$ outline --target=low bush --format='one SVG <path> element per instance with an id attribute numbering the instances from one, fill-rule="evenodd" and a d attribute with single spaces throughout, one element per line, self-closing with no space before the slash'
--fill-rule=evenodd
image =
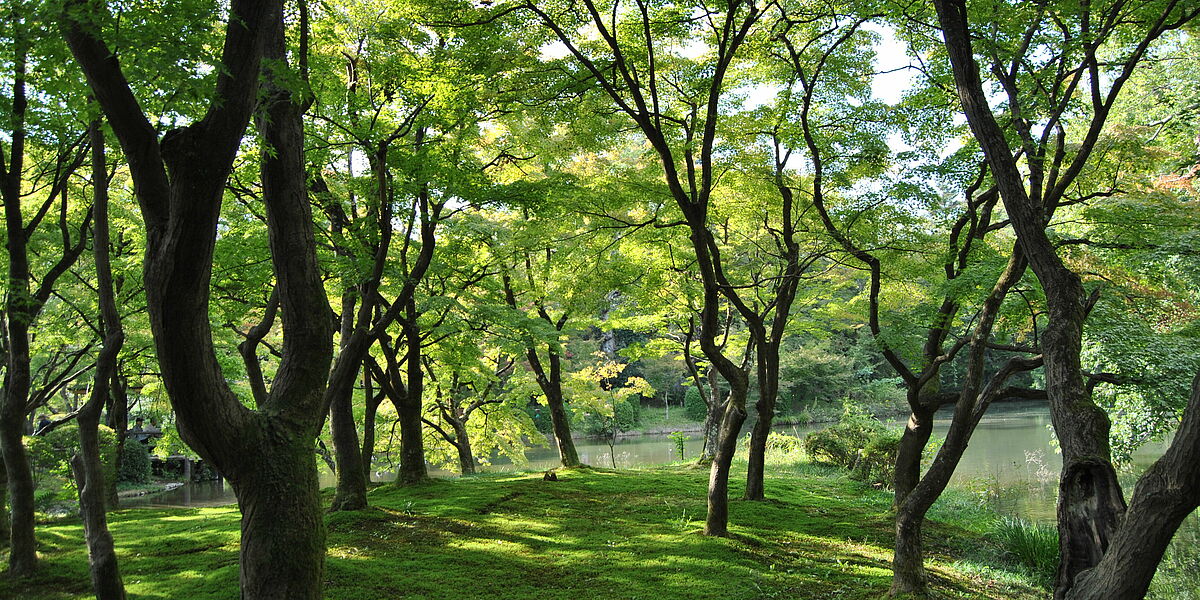
<path id="1" fill-rule="evenodd" d="M 894 465 L 900 437 L 887 431 L 883 424 L 875 419 L 863 409 L 847 404 L 839 422 L 834 426 L 810 434 L 803 440 L 803 448 L 811 460 L 831 463 L 852 472 L 855 477 L 875 484 L 890 486 L 894 475 Z"/>
<path id="2" fill-rule="evenodd" d="M 121 457 L 120 470 L 118 474 L 118 483 L 148 483 L 151 478 L 151 461 L 147 446 L 129 439 L 123 446 Z"/>

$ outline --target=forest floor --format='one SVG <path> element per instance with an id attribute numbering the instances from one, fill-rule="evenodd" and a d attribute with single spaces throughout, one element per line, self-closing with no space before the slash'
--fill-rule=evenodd
<path id="1" fill-rule="evenodd" d="M 731 538 L 702 536 L 708 470 L 682 465 L 636 470 L 579 469 L 558 471 L 559 481 L 543 481 L 541 473 L 492 475 L 441 480 L 414 486 L 379 485 L 370 492 L 371 509 L 330 514 L 325 597 L 337 600 L 480 598 L 557 600 L 760 599 L 862 599 L 883 597 L 889 587 L 892 532 L 889 495 L 820 466 L 801 463 L 775 469 L 767 478 L 768 502 L 731 502 Z M 128 509 L 111 514 L 111 525 L 130 599 L 234 599 L 238 597 L 238 513 L 235 507 L 192 509 Z M 1003 552 L 987 539 L 994 517 L 963 496 L 936 506 L 925 529 L 929 571 L 936 593 L 945 598 L 1033 599 L 1048 594 L 1002 560 Z M 15 581 L 0 575 L 0 597 L 29 600 L 74 599 L 91 596 L 80 522 L 65 519 L 37 527 L 42 568 L 34 578 Z M 731 497 L 739 496 L 744 467 L 731 483 Z"/>

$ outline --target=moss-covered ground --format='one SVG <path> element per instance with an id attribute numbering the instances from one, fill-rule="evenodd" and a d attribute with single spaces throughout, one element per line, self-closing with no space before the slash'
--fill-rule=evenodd
<path id="1" fill-rule="evenodd" d="M 327 515 L 326 598 L 345 600 L 392 598 L 429 599 L 647 600 L 652 599 L 859 599 L 884 597 L 890 582 L 891 532 L 890 495 L 821 468 L 809 465 L 776 471 L 766 483 L 770 501 L 731 503 L 731 538 L 701 536 L 708 470 L 682 466 L 616 471 L 593 469 L 559 471 L 559 482 L 543 481 L 540 473 L 440 480 L 407 488 L 384 484 L 371 492 L 372 509 Z M 238 514 L 235 507 L 222 508 L 118 511 L 110 517 L 129 597 L 149 599 L 237 599 Z M 1047 592 L 1004 570 L 986 537 L 988 516 L 967 503 L 940 508 L 926 529 L 930 573 L 938 595 L 948 598 L 1044 598 Z M 86 554 L 78 521 L 62 521 L 38 526 L 42 566 L 35 578 L 17 581 L 0 576 L 0 598 L 30 600 L 72 599 L 89 597 Z"/>

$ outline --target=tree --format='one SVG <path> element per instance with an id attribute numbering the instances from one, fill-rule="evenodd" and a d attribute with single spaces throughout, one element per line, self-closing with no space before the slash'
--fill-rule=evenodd
<path id="1" fill-rule="evenodd" d="M 284 86 L 286 65 L 282 2 L 236 2 L 231 3 L 220 64 L 205 117 L 159 139 L 138 102 L 115 54 L 102 39 L 109 20 L 99 6 L 79 1 L 66 4 L 60 25 L 71 49 L 121 145 L 130 168 L 147 231 L 148 249 L 144 268 L 148 307 L 163 378 L 184 439 L 233 483 L 242 513 L 241 580 L 243 596 L 258 598 L 319 598 L 323 576 L 324 536 L 312 447 L 327 408 L 322 397 L 331 354 L 329 321 L 310 317 L 327 312 L 327 305 L 317 263 L 304 175 L 301 104 L 297 94 Z M 209 287 L 217 221 L 228 174 L 254 108 L 264 57 L 269 60 L 259 124 L 264 143 L 261 177 L 284 331 L 283 358 L 266 403 L 253 410 L 244 407 L 228 386 L 216 359 L 209 323 Z"/>
<path id="2" fill-rule="evenodd" d="M 11 516 L 8 529 L 10 549 L 8 571 L 12 576 L 28 576 L 36 569 L 36 546 L 34 536 L 34 486 L 28 458 L 22 440 L 26 416 L 47 398 L 31 396 L 31 334 L 59 279 L 76 261 L 85 249 L 86 231 L 92 214 L 86 209 L 80 214 L 69 209 L 67 195 L 70 178 L 86 159 L 86 139 L 79 134 L 82 128 L 64 132 L 61 123 L 48 128 L 61 138 L 40 140 L 31 135 L 30 125 L 40 126 L 43 98 L 50 102 L 69 98 L 71 93 L 42 95 L 43 90 L 27 88 L 31 53 L 42 29 L 35 25 L 35 14 L 26 3 L 14 3 L 9 7 L 11 31 L 6 31 L 7 49 L 12 50 L 12 97 L 8 107 L 8 145 L 7 160 L 0 148 L 0 197 L 3 201 L 6 233 L 6 298 L 2 318 L 4 325 L 3 351 L 5 360 L 2 396 L 0 400 L 0 452 L 3 458 Z M 76 363 L 71 361 L 66 371 L 55 369 L 54 378 L 60 383 Z M 52 225 L 59 235 L 46 240 L 42 235 L 43 227 Z M 47 262 L 31 262 L 31 253 L 50 257 Z M 31 199 L 32 214 L 27 215 L 22 204 Z M 33 268 L 39 266 L 45 268 L 36 278 Z M 38 182 L 27 192 L 26 181 Z M 57 217 L 54 221 L 46 221 L 46 216 Z"/>
<path id="3" fill-rule="evenodd" d="M 117 357 L 124 342 L 124 334 L 116 304 L 109 253 L 108 178 L 104 136 L 100 121 L 95 121 L 89 132 L 92 162 L 91 177 L 93 190 L 95 219 L 93 241 L 93 252 L 97 275 L 97 288 L 101 312 L 101 327 L 104 332 L 103 345 L 96 363 L 94 380 L 88 400 L 80 410 L 78 418 L 80 449 L 71 462 L 79 493 L 80 508 L 89 554 L 89 562 L 93 589 L 98 600 L 124 600 L 125 592 L 105 514 L 108 487 L 102 466 L 98 430 L 101 411 L 108 396 L 110 380 L 116 376 Z"/>
<path id="4" fill-rule="evenodd" d="M 1005 134 L 989 107 L 973 52 L 965 1 L 935 0 L 962 108 L 991 168 L 1020 245 L 1047 296 L 1049 319 L 1042 343 L 1053 422 L 1063 451 L 1064 465 L 1060 482 L 1059 523 L 1061 561 L 1055 587 L 1055 598 L 1100 597 L 1114 592 L 1118 585 L 1132 596 L 1143 595 L 1162 549 L 1131 559 L 1127 553 L 1131 544 L 1163 549 L 1182 516 L 1196 507 L 1196 498 L 1166 493 L 1182 466 L 1175 461 L 1195 450 L 1190 421 L 1200 417 L 1190 413 L 1170 450 L 1141 481 L 1135 496 L 1136 511 L 1129 511 L 1111 462 L 1108 416 L 1093 402 L 1084 381 L 1080 359 L 1083 321 L 1087 304 L 1081 278 L 1064 263 L 1047 234 L 1046 225 L 1090 159 L 1117 95 L 1157 38 L 1196 17 L 1200 10 L 1178 2 L 1081 4 L 1052 10 L 1039 6 L 1021 23 L 1017 46 L 1001 46 L 991 55 L 992 71 L 1004 89 L 1013 127 L 1029 172 L 1028 189 Z M 1028 73 L 1032 81 L 1018 77 L 1033 65 L 1026 57 L 1047 42 L 1059 45 L 1049 68 Z M 1082 136 L 1069 154 L 1065 146 L 1070 107 L 1083 109 Z M 1098 572 L 1100 562 L 1124 568 Z M 1191 482 L 1186 476 L 1174 490 L 1185 491 Z M 1052 94 L 1040 99 L 1034 89 Z M 1035 123 L 1042 127 L 1040 135 L 1032 130 Z M 1106 75 L 1101 76 L 1101 51 Z"/>

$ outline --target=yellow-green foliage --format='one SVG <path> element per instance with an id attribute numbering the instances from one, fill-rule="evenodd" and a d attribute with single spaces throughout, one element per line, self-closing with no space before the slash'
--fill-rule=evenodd
<path id="1" fill-rule="evenodd" d="M 766 483 L 771 502 L 734 502 L 731 506 L 731 538 L 702 536 L 707 472 L 681 467 L 616 472 L 598 469 L 559 470 L 559 482 L 543 481 L 541 473 L 466 478 L 405 487 L 383 485 L 370 492 L 371 509 L 330 514 L 325 598 L 340 600 L 374 600 L 380 598 L 434 599 L 541 600 L 834 598 L 867 600 L 884 597 L 889 587 L 892 536 L 890 496 L 821 466 L 773 467 Z M 111 526 L 130 598 L 237 599 L 238 595 L 238 513 L 232 508 L 121 511 L 112 516 Z M 1000 550 L 982 558 L 970 554 L 991 547 L 980 532 L 933 520 L 926 527 L 930 559 L 927 565 L 936 590 L 946 598 L 1034 599 L 1047 594 L 996 568 Z M 44 563 L 33 580 L 0 579 L 0 599 L 61 600 L 89 598 L 86 556 L 78 522 L 38 526 L 39 547 Z M 740 497 L 744 473 L 733 473 L 731 497 Z M 951 517 L 965 524 L 987 518 L 973 513 Z M 982 561 L 963 568 L 961 559 Z"/>

